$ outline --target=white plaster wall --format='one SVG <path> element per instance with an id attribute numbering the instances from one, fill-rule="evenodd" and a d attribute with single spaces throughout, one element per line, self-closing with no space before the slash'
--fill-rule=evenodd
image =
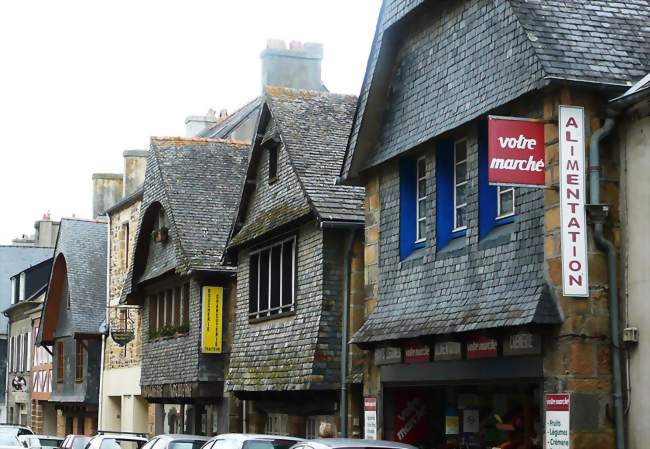
<path id="1" fill-rule="evenodd" d="M 103 405 L 101 430 L 113 430 L 129 432 L 146 432 L 148 420 L 148 404 L 140 395 L 140 366 L 110 369 L 104 371 L 102 407 Z"/>

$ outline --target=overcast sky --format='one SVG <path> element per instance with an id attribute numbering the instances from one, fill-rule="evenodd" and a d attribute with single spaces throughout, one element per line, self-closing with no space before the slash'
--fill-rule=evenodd
<path id="1" fill-rule="evenodd" d="M 122 172 L 123 149 L 147 149 L 150 135 L 184 135 L 184 117 L 205 114 L 209 108 L 234 110 L 260 93 L 260 54 L 269 38 L 324 43 L 323 80 L 330 91 L 357 94 L 360 88 L 381 0 L 249 0 L 107 1 L 0 1 L 0 244 L 8 244 L 12 238 L 33 232 L 33 222 L 49 210 L 54 219 L 72 216 L 91 218 L 91 174 L 97 172 Z"/>

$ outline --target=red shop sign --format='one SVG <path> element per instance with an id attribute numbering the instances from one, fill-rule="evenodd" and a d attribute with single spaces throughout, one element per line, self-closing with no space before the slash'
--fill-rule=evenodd
<path id="1" fill-rule="evenodd" d="M 502 117 L 490 116 L 488 120 L 488 180 L 490 184 L 501 185 L 512 185 L 540 187 L 545 186 L 544 122 L 524 118 Z"/>
<path id="2" fill-rule="evenodd" d="M 416 341 L 406 343 L 404 354 L 404 362 L 408 364 L 413 363 L 420 363 L 429 362 L 431 359 L 431 351 L 430 346 L 421 343 Z"/>
<path id="3" fill-rule="evenodd" d="M 424 396 L 419 393 L 410 391 L 400 391 L 395 397 L 394 403 L 395 407 L 395 419 L 394 423 L 395 433 L 395 440 L 402 443 L 412 444 L 420 442 L 426 438 L 430 429 L 427 404 Z"/>
<path id="4" fill-rule="evenodd" d="M 484 336 L 476 336 L 474 337 L 470 337 L 467 342 L 467 359 L 476 359 L 497 357 L 498 353 L 498 343 L 496 339 Z"/>
<path id="5" fill-rule="evenodd" d="M 570 395 L 567 393 L 563 393 L 559 394 L 545 394 L 545 410 L 547 411 L 570 412 Z"/>

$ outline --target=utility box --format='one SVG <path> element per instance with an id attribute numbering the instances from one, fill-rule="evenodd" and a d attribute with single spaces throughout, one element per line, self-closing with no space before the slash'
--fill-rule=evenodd
<path id="1" fill-rule="evenodd" d="M 623 330 L 623 342 L 626 343 L 638 343 L 639 339 L 639 335 L 638 334 L 639 332 L 637 327 L 628 327 Z"/>

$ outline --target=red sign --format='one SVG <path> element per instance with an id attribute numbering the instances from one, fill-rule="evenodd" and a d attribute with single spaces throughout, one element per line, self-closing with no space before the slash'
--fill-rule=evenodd
<path id="1" fill-rule="evenodd" d="M 562 394 L 545 394 L 545 410 L 549 411 L 570 412 L 570 396 L 567 392 Z"/>
<path id="2" fill-rule="evenodd" d="M 364 411 L 376 411 L 377 409 L 377 399 L 373 397 L 367 397 L 365 398 L 364 399 Z"/>
<path id="3" fill-rule="evenodd" d="M 430 428 L 427 405 L 424 396 L 417 392 L 405 391 L 401 391 L 395 398 L 395 441 L 411 444 L 420 442 L 428 436 Z"/>
<path id="4" fill-rule="evenodd" d="M 496 339 L 484 336 L 476 336 L 474 337 L 470 337 L 467 343 L 467 359 L 476 359 L 497 357 L 498 344 Z"/>
<path id="5" fill-rule="evenodd" d="M 429 362 L 431 359 L 431 355 L 430 346 L 415 341 L 407 344 L 405 348 L 404 355 L 404 363 L 418 363 Z"/>
<path id="6" fill-rule="evenodd" d="M 488 124 L 488 180 L 490 184 L 532 186 L 545 186 L 544 123 L 527 119 L 500 117 L 489 117 Z"/>

